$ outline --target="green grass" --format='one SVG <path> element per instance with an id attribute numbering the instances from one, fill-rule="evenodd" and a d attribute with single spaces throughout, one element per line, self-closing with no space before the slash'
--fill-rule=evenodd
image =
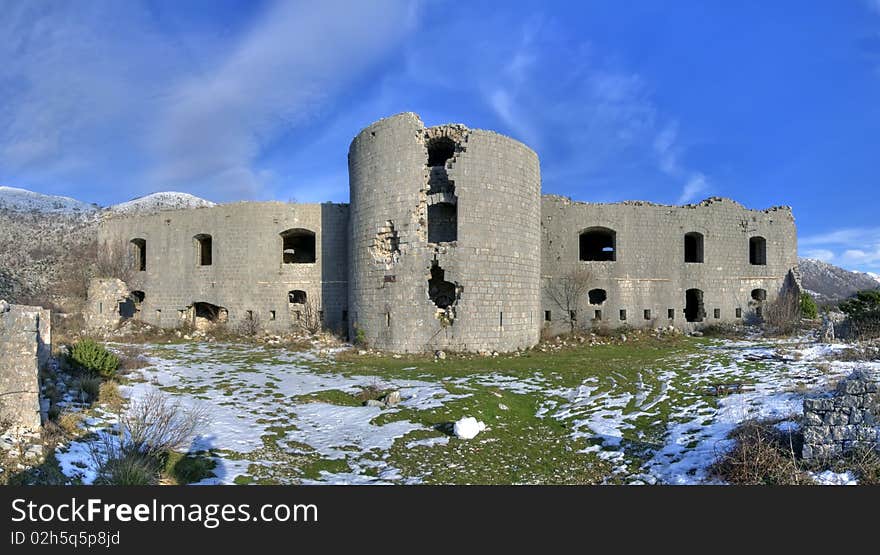
<path id="1" fill-rule="evenodd" d="M 238 477 L 235 483 L 284 484 L 320 478 L 322 473 L 349 473 L 356 462 L 360 474 L 378 474 L 370 463 L 386 463 L 406 476 L 432 484 L 505 484 L 516 483 L 567 484 L 616 483 L 639 468 L 661 446 L 669 424 L 709 415 L 717 399 L 703 394 L 711 379 L 701 377 L 702 368 L 712 365 L 729 366 L 733 361 L 729 351 L 714 348 L 716 339 L 675 336 L 658 338 L 628 333 L 629 341 L 528 351 L 494 357 L 449 354 L 443 361 L 424 355 L 357 355 L 355 350 L 316 360 L 298 360 L 294 363 L 313 372 L 361 376 L 378 386 L 391 380 L 410 379 L 437 383 L 450 393 L 468 396 L 445 401 L 441 407 L 419 410 L 402 406 L 381 411 L 372 421 L 376 426 L 405 420 L 425 427 L 396 440 L 388 452 L 346 453 L 346 458 L 325 459 L 307 445 L 293 444 L 285 438 L 295 429 L 296 415 L 288 409 L 300 403 L 315 402 L 352 407 L 364 404 L 357 392 L 330 389 L 288 398 L 281 392 L 276 379 L 259 386 L 245 386 L 235 379 L 237 373 L 259 371 L 271 375 L 271 365 L 291 363 L 284 350 L 232 345 L 212 350 L 210 363 L 232 363 L 236 369 L 218 372 L 213 388 L 230 398 L 229 406 L 256 399 L 277 398 L 278 413 L 257 421 L 267 429 L 261 449 L 244 454 L 221 450 L 216 453 L 227 459 L 271 461 L 271 464 L 250 463 L 247 475 Z M 562 405 L 568 401 L 547 391 L 570 391 L 584 384 L 594 389 L 592 396 L 611 395 L 621 400 L 620 412 L 631 416 L 621 431 L 625 459 L 610 461 L 600 456 L 585 424 L 574 430 L 578 416 L 555 418 L 552 402 Z M 449 436 L 452 422 L 469 415 L 485 422 L 489 428 L 470 441 Z M 510 378 L 516 383 L 539 383 L 541 393 L 515 393 L 498 384 L 479 383 L 489 376 Z M 151 354 L 179 360 L 200 356 L 197 346 L 181 351 L 158 346 Z M 747 385 L 755 380 L 749 375 L 766 369 L 761 361 L 741 364 L 736 380 Z M 417 439 L 449 437 L 446 444 L 407 447 Z M 204 385 L 189 387 L 184 383 L 175 387 L 176 392 L 198 395 L 205 392 Z M 543 417 L 536 416 L 541 408 L 549 409 Z"/>

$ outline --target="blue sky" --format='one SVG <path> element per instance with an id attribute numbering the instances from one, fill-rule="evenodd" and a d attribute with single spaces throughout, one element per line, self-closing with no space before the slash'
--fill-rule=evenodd
<path id="1" fill-rule="evenodd" d="M 496 130 L 524 141 L 541 155 L 544 191 L 596 202 L 640 199 L 663 203 L 695 202 L 709 196 L 728 196 L 752 208 L 791 205 L 798 223 L 801 253 L 854 269 L 880 272 L 880 223 L 876 199 L 880 180 L 880 0 L 773 1 L 493 2 L 430 1 L 296 2 L 215 0 L 46 2 L 39 0 L 0 1 L 0 183 L 107 205 L 159 190 L 182 190 L 219 202 L 246 199 L 348 201 L 346 152 L 352 136 L 374 120 L 403 111 L 416 111 L 428 125 L 451 122 Z"/>

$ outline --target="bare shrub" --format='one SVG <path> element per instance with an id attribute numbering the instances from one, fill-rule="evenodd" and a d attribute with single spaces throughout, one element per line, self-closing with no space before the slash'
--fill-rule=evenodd
<path id="1" fill-rule="evenodd" d="M 776 427 L 780 420 L 751 420 L 741 423 L 727 436 L 734 441 L 733 448 L 722 454 L 710 468 L 710 472 L 715 476 L 731 484 L 744 485 L 796 485 L 813 483 L 808 474 L 801 469 L 796 453 L 800 452 L 802 441 L 800 434 L 782 431 Z"/>
<path id="2" fill-rule="evenodd" d="M 152 455 L 156 455 L 181 449 L 187 447 L 192 440 L 209 422 L 207 410 L 201 406 L 185 409 L 178 400 L 173 400 L 167 395 L 157 390 L 153 390 L 140 400 L 133 402 L 128 411 L 120 416 L 119 423 L 124 450 L 132 450 Z"/>
<path id="3" fill-rule="evenodd" d="M 776 299 L 770 302 L 767 302 L 763 308 L 763 316 L 765 324 L 771 328 L 777 333 L 784 335 L 790 334 L 798 330 L 801 325 L 801 310 L 800 297 L 796 289 L 791 287 L 785 287 L 780 293 Z"/>
<path id="4" fill-rule="evenodd" d="M 208 423 L 208 413 L 204 407 L 183 408 L 180 403 L 158 390 L 153 390 L 141 399 L 132 403 L 128 411 L 119 415 L 119 426 L 114 433 L 101 432 L 97 439 L 89 444 L 90 454 L 97 470 L 96 483 L 119 485 L 147 485 L 157 483 L 164 459 L 169 453 L 185 449 Z"/>
<path id="5" fill-rule="evenodd" d="M 257 336 L 262 330 L 262 326 L 258 315 L 255 314 L 254 311 L 249 310 L 246 313 L 244 318 L 237 324 L 235 329 L 236 333 L 242 336 L 249 337 L 251 338 Z"/>
<path id="6" fill-rule="evenodd" d="M 56 419 L 57 426 L 69 437 L 73 437 L 80 433 L 80 423 L 86 418 L 81 412 L 67 411 L 63 411 Z"/>
<path id="7" fill-rule="evenodd" d="M 304 333 L 315 334 L 322 330 L 323 326 L 323 317 L 322 313 L 313 301 L 309 300 L 292 309 L 292 324 L 295 330 Z"/>
<path id="8" fill-rule="evenodd" d="M 94 242 L 95 256 L 95 276 L 103 278 L 116 278 L 126 283 L 130 283 L 135 274 L 135 257 L 132 252 L 132 245 L 123 239 L 114 239 L 100 244 Z"/>
<path id="9" fill-rule="evenodd" d="M 578 325 L 577 311 L 580 303 L 587 295 L 592 277 L 591 273 L 585 269 L 579 269 L 550 279 L 545 283 L 544 292 L 551 301 L 555 305 L 562 311 L 564 321 L 569 324 L 571 333 L 575 331 Z"/>

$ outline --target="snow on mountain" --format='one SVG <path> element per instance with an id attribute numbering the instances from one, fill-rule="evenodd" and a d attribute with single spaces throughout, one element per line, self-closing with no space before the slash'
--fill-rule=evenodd
<path id="1" fill-rule="evenodd" d="M 866 272 L 867 274 L 868 275 L 874 279 L 879 283 L 880 283 L 880 274 L 875 273 L 871 272 Z"/>
<path id="2" fill-rule="evenodd" d="M 800 258 L 799 265 L 803 287 L 820 301 L 837 301 L 848 297 L 861 290 L 880 288 L 880 280 L 876 275 L 860 272 L 849 271 L 816 259 Z"/>
<path id="3" fill-rule="evenodd" d="M 0 208 L 16 212 L 38 212 L 45 213 L 82 214 L 94 212 L 100 208 L 96 205 L 85 203 L 69 197 L 48 195 L 14 187 L 0 186 Z"/>
<path id="4" fill-rule="evenodd" d="M 175 192 L 160 192 L 137 198 L 130 201 L 111 206 L 107 209 L 116 214 L 148 213 L 166 210 L 192 208 L 208 207 L 215 206 L 215 203 L 195 196 L 187 193 Z"/>

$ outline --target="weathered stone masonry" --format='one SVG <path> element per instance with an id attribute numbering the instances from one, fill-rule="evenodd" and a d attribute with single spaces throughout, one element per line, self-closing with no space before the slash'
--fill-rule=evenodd
<path id="1" fill-rule="evenodd" d="M 840 382 L 834 395 L 826 398 L 806 399 L 803 404 L 804 412 L 803 422 L 804 444 L 802 454 L 804 459 L 823 459 L 844 454 L 856 448 L 878 449 L 880 441 L 880 373 L 863 370 L 857 370 L 847 378 Z"/>
<path id="2" fill-rule="evenodd" d="M 149 215 L 112 217 L 102 224 L 101 239 L 106 243 L 121 242 L 128 246 L 137 271 L 128 284 L 132 302 L 118 304 L 135 317 L 167 328 L 208 318 L 236 324 L 252 315 L 266 330 L 283 331 L 293 326 L 305 301 L 316 307 L 327 327 L 343 330 L 377 348 L 399 352 L 509 350 L 535 345 L 543 328 L 561 332 L 568 320 L 544 293 L 547 284 L 571 272 L 584 271 L 590 276 L 590 293 L 579 300 L 575 311 L 579 326 L 674 326 L 681 329 L 760 318 L 763 307 L 793 282 L 797 248 L 794 221 L 789 207 L 749 210 L 728 199 L 711 199 L 695 205 L 665 206 L 642 202 L 595 204 L 542 195 L 538 155 L 522 143 L 501 135 L 456 124 L 425 127 L 417 115 L 405 112 L 376 122 L 356 135 L 349 150 L 350 204 L 241 203 Z"/>
<path id="3" fill-rule="evenodd" d="M 12 425 L 33 430 L 38 429 L 41 423 L 39 396 L 39 372 L 48 361 L 51 354 L 51 326 L 50 311 L 41 307 L 10 305 L 0 300 L 0 343 L 3 355 L 0 360 L 0 418 L 10 421 Z"/>

